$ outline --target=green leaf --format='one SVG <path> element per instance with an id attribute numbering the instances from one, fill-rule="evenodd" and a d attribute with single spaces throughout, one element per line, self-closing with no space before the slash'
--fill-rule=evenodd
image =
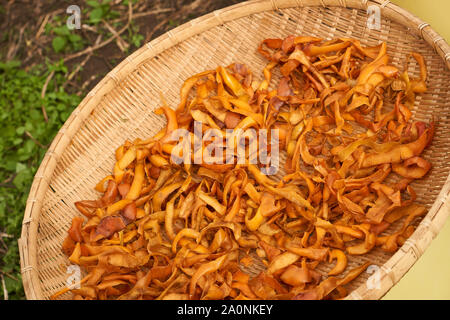
<path id="1" fill-rule="evenodd" d="M 23 141 L 23 139 L 21 138 L 16 138 L 12 141 L 13 145 L 18 145 L 22 143 Z"/>
<path id="2" fill-rule="evenodd" d="M 63 36 L 69 36 L 71 31 L 68 29 L 67 25 L 64 24 L 63 26 L 53 28 L 53 30 L 56 35 Z"/>
<path id="3" fill-rule="evenodd" d="M 68 38 L 69 38 L 69 41 L 73 43 L 80 42 L 82 41 L 81 35 L 80 37 L 78 34 L 70 34 Z"/>
<path id="4" fill-rule="evenodd" d="M 33 124 L 29 121 L 28 120 L 25 124 L 25 130 L 32 131 L 33 129 Z"/>
<path id="5" fill-rule="evenodd" d="M 58 53 L 64 49 L 67 43 L 67 42 L 66 38 L 60 36 L 56 36 L 52 41 L 52 45 L 55 52 L 56 53 Z"/>
<path id="6" fill-rule="evenodd" d="M 87 4 L 92 7 L 95 8 L 99 7 L 102 4 L 98 1 L 94 0 L 90 0 L 86 1 L 86 3 Z"/>
<path id="7" fill-rule="evenodd" d="M 31 172 L 28 168 L 17 173 L 16 177 L 14 178 L 13 183 L 16 187 L 22 189 L 26 187 L 26 185 L 32 184 L 31 183 L 33 177 Z"/>
<path id="8" fill-rule="evenodd" d="M 144 36 L 140 34 L 135 34 L 134 36 L 133 34 L 132 41 L 133 45 L 138 48 L 140 47 L 143 40 L 144 40 Z"/>
<path id="9" fill-rule="evenodd" d="M 14 60 L 13 61 L 5 62 L 7 63 L 0 62 L 0 70 L 8 71 L 13 69 L 19 67 L 21 63 L 19 62 L 21 61 Z"/>
<path id="10" fill-rule="evenodd" d="M 19 162 L 17 163 L 16 164 L 16 173 L 20 173 L 19 172 L 24 170 L 27 169 L 27 166 Z"/>
<path id="11" fill-rule="evenodd" d="M 179 26 L 180 22 L 175 20 L 169 20 L 168 23 L 170 27 L 175 27 Z"/>
<path id="12" fill-rule="evenodd" d="M 22 127 L 18 127 L 16 130 L 16 132 L 19 136 L 20 135 L 24 134 L 25 130 L 25 127 L 21 126 Z"/>

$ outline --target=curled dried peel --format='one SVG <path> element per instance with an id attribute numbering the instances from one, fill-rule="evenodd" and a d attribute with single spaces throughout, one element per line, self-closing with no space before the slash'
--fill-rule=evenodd
<path id="1" fill-rule="evenodd" d="M 76 216 L 61 248 L 70 261 L 84 267 L 88 275 L 80 281 L 81 289 L 72 290 L 75 299 L 342 299 L 347 293 L 346 285 L 362 273 L 369 264 L 347 271 L 350 255 L 365 255 L 377 247 L 389 253 L 395 252 L 414 231 L 414 221 L 426 212 L 426 208 L 415 203 L 416 195 L 411 183 L 429 172 L 431 165 L 422 154 L 434 136 L 434 124 L 413 121 L 411 109 L 416 94 L 426 91 L 427 71 L 424 58 L 416 53 L 411 53 L 420 66 L 420 78 L 413 79 L 390 64 L 386 43 L 373 47 L 364 47 L 356 39 L 337 39 L 329 41 L 307 36 L 290 36 L 284 39 L 265 39 L 257 50 L 270 61 L 262 71 L 262 82 L 257 81 L 246 66 L 238 63 L 197 74 L 186 80 L 180 91 L 180 103 L 175 111 L 163 100 L 163 106 L 154 111 L 167 119 L 167 125 L 150 139 L 127 141 L 116 150 L 113 172 L 98 183 L 95 189 L 104 194 L 97 200 L 78 201 L 75 206 L 88 220 Z M 279 139 L 277 147 L 286 154 L 286 162 L 281 165 L 287 172 L 280 180 L 262 173 L 270 164 L 250 161 L 249 138 L 245 142 L 245 156 L 224 157 L 225 163 L 203 161 L 211 141 L 202 142 L 201 148 L 194 149 L 194 121 L 200 124 L 202 134 L 211 129 L 226 135 L 227 130 L 237 137 L 239 130 L 277 130 Z M 258 144 L 256 156 L 265 152 L 270 160 L 276 149 L 272 142 Z M 187 130 L 187 148 L 179 148 L 175 139 L 177 129 Z M 240 269 L 254 268 L 256 264 L 266 268 L 253 278 Z M 327 278 L 316 270 L 320 264 L 332 265 Z M 176 164 L 174 159 L 183 157 L 190 147 L 189 163 Z M 393 223 L 403 223 L 393 235 L 385 233 Z M 278 66 L 283 77 L 276 83 L 272 74 Z M 237 148 L 237 140 L 231 140 L 222 148 Z M 393 110 L 385 110 L 387 100 L 396 101 Z M 403 180 L 390 184 L 388 177 L 397 175 Z M 55 298 L 71 290 L 64 289 L 51 297 Z"/>

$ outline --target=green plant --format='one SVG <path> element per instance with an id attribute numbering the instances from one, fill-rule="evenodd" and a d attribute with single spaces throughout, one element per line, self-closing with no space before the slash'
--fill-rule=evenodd
<path id="1" fill-rule="evenodd" d="M 13 61 L 4 63 L 0 62 L 0 107 L 2 111 L 0 115 L 0 125 L 2 132 L 0 139 L 0 232 L 13 236 L 2 238 L 4 245 L 0 244 L 2 259 L 0 263 L 0 271 L 4 277 L 7 291 L 10 299 L 18 299 L 24 297 L 20 274 L 19 254 L 16 240 L 20 237 L 22 219 L 31 182 L 48 147 L 58 130 L 74 108 L 79 104 L 81 97 L 65 92 L 62 85 L 65 81 L 67 70 L 62 63 L 39 65 L 28 71 L 22 70 L 20 62 Z M 53 80 L 48 83 L 47 94 L 41 99 L 41 91 L 48 76 L 54 70 Z M 48 117 L 48 123 L 44 119 L 41 106 L 44 106 Z M 4 290 L 0 290 L 1 298 Z"/>
<path id="2" fill-rule="evenodd" d="M 66 24 L 60 19 L 55 19 L 52 25 L 50 23 L 45 26 L 46 33 L 55 35 L 52 40 L 52 47 L 55 53 L 65 52 L 72 51 L 78 51 L 84 48 L 85 44 L 85 40 L 78 34 L 76 30 L 69 30 Z"/>
<path id="3" fill-rule="evenodd" d="M 171 20 L 171 18 L 168 22 L 168 25 L 172 28 L 174 28 L 180 25 L 180 21 L 176 20 Z"/>
<path id="4" fill-rule="evenodd" d="M 143 35 L 139 33 L 139 26 L 132 22 L 131 21 L 130 26 L 128 29 L 128 41 L 136 48 L 140 48 L 143 40 L 144 40 L 144 36 Z"/>
<path id="5" fill-rule="evenodd" d="M 131 37 L 131 43 L 137 48 L 139 48 L 141 46 L 143 39 L 144 41 L 144 36 L 140 34 L 133 34 Z"/>

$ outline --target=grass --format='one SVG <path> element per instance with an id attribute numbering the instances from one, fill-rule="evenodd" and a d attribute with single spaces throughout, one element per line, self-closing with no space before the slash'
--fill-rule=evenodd
<path id="1" fill-rule="evenodd" d="M 0 63 L 0 103 L 3 111 L 0 115 L 0 125 L 2 132 L 0 139 L 0 200 L 0 221 L 1 231 L 4 235 L 0 249 L 4 255 L 2 261 L 1 270 L 9 297 L 15 299 L 23 298 L 24 294 L 20 279 L 19 256 L 17 240 L 20 236 L 22 220 L 30 185 L 48 146 L 60 127 L 80 101 L 81 97 L 66 92 L 62 87 L 68 69 L 61 63 L 45 65 L 39 65 L 27 71 L 23 70 L 20 61 L 11 61 L 6 63 Z M 49 82 L 47 89 L 48 93 L 42 99 L 41 91 L 50 72 L 54 72 L 54 81 Z M 45 105 L 48 121 L 46 123 L 41 106 Z"/>

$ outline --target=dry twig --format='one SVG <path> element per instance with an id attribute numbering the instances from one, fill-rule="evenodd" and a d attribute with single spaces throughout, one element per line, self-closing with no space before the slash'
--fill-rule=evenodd
<path id="1" fill-rule="evenodd" d="M 47 14 L 44 18 L 37 33 L 36 34 L 35 39 L 38 40 L 40 36 L 44 31 L 45 27 L 49 20 L 50 16 L 50 14 Z"/>
<path id="2" fill-rule="evenodd" d="M 8 294 L 8 293 L 5 282 L 3 274 L 0 274 L 1 278 L 2 286 L 3 288 L 4 300 L 8 300 L 9 299 Z"/>
<path id="3" fill-rule="evenodd" d="M 115 38 L 116 36 L 116 43 L 119 48 L 122 52 L 124 52 L 129 48 L 129 44 L 123 39 L 121 37 L 117 32 L 107 21 L 103 20 L 103 22 L 108 30 L 112 33 Z"/>
<path id="4" fill-rule="evenodd" d="M 54 75 L 55 71 L 53 71 L 48 75 L 41 92 L 41 98 L 44 99 L 47 88 L 50 81 Z M 47 121 L 48 123 L 48 118 L 44 103 L 43 103 L 41 108 L 42 110 L 43 115 L 46 123 Z"/>
<path id="5" fill-rule="evenodd" d="M 20 47 L 22 41 L 23 35 L 25 29 L 28 25 L 28 23 L 27 22 L 24 26 L 19 29 L 19 33 L 17 43 L 12 43 L 8 49 L 8 51 L 6 57 L 6 61 L 11 61 L 16 55 Z"/>
<path id="6" fill-rule="evenodd" d="M 133 18 L 136 19 L 152 15 L 154 15 L 162 13 L 171 12 L 175 10 L 172 8 L 161 8 L 163 9 L 158 9 L 147 11 L 148 12 L 137 13 L 133 15 Z M 114 23 L 123 21 L 127 18 L 117 18 L 119 19 L 112 20 L 111 23 Z"/>
<path id="7" fill-rule="evenodd" d="M 26 131 L 25 130 L 25 134 L 37 145 L 41 148 L 43 149 L 47 149 L 47 147 L 41 144 L 37 139 L 32 136 L 30 132 Z"/>
<path id="8" fill-rule="evenodd" d="M 13 235 L 10 235 L 6 233 L 2 232 L 0 232 L 0 238 L 13 238 Z"/>
<path id="9" fill-rule="evenodd" d="M 15 281 L 19 281 L 19 279 L 11 274 L 7 272 L 5 272 L 2 270 L 0 270 L 0 274 L 2 274 Z"/>

